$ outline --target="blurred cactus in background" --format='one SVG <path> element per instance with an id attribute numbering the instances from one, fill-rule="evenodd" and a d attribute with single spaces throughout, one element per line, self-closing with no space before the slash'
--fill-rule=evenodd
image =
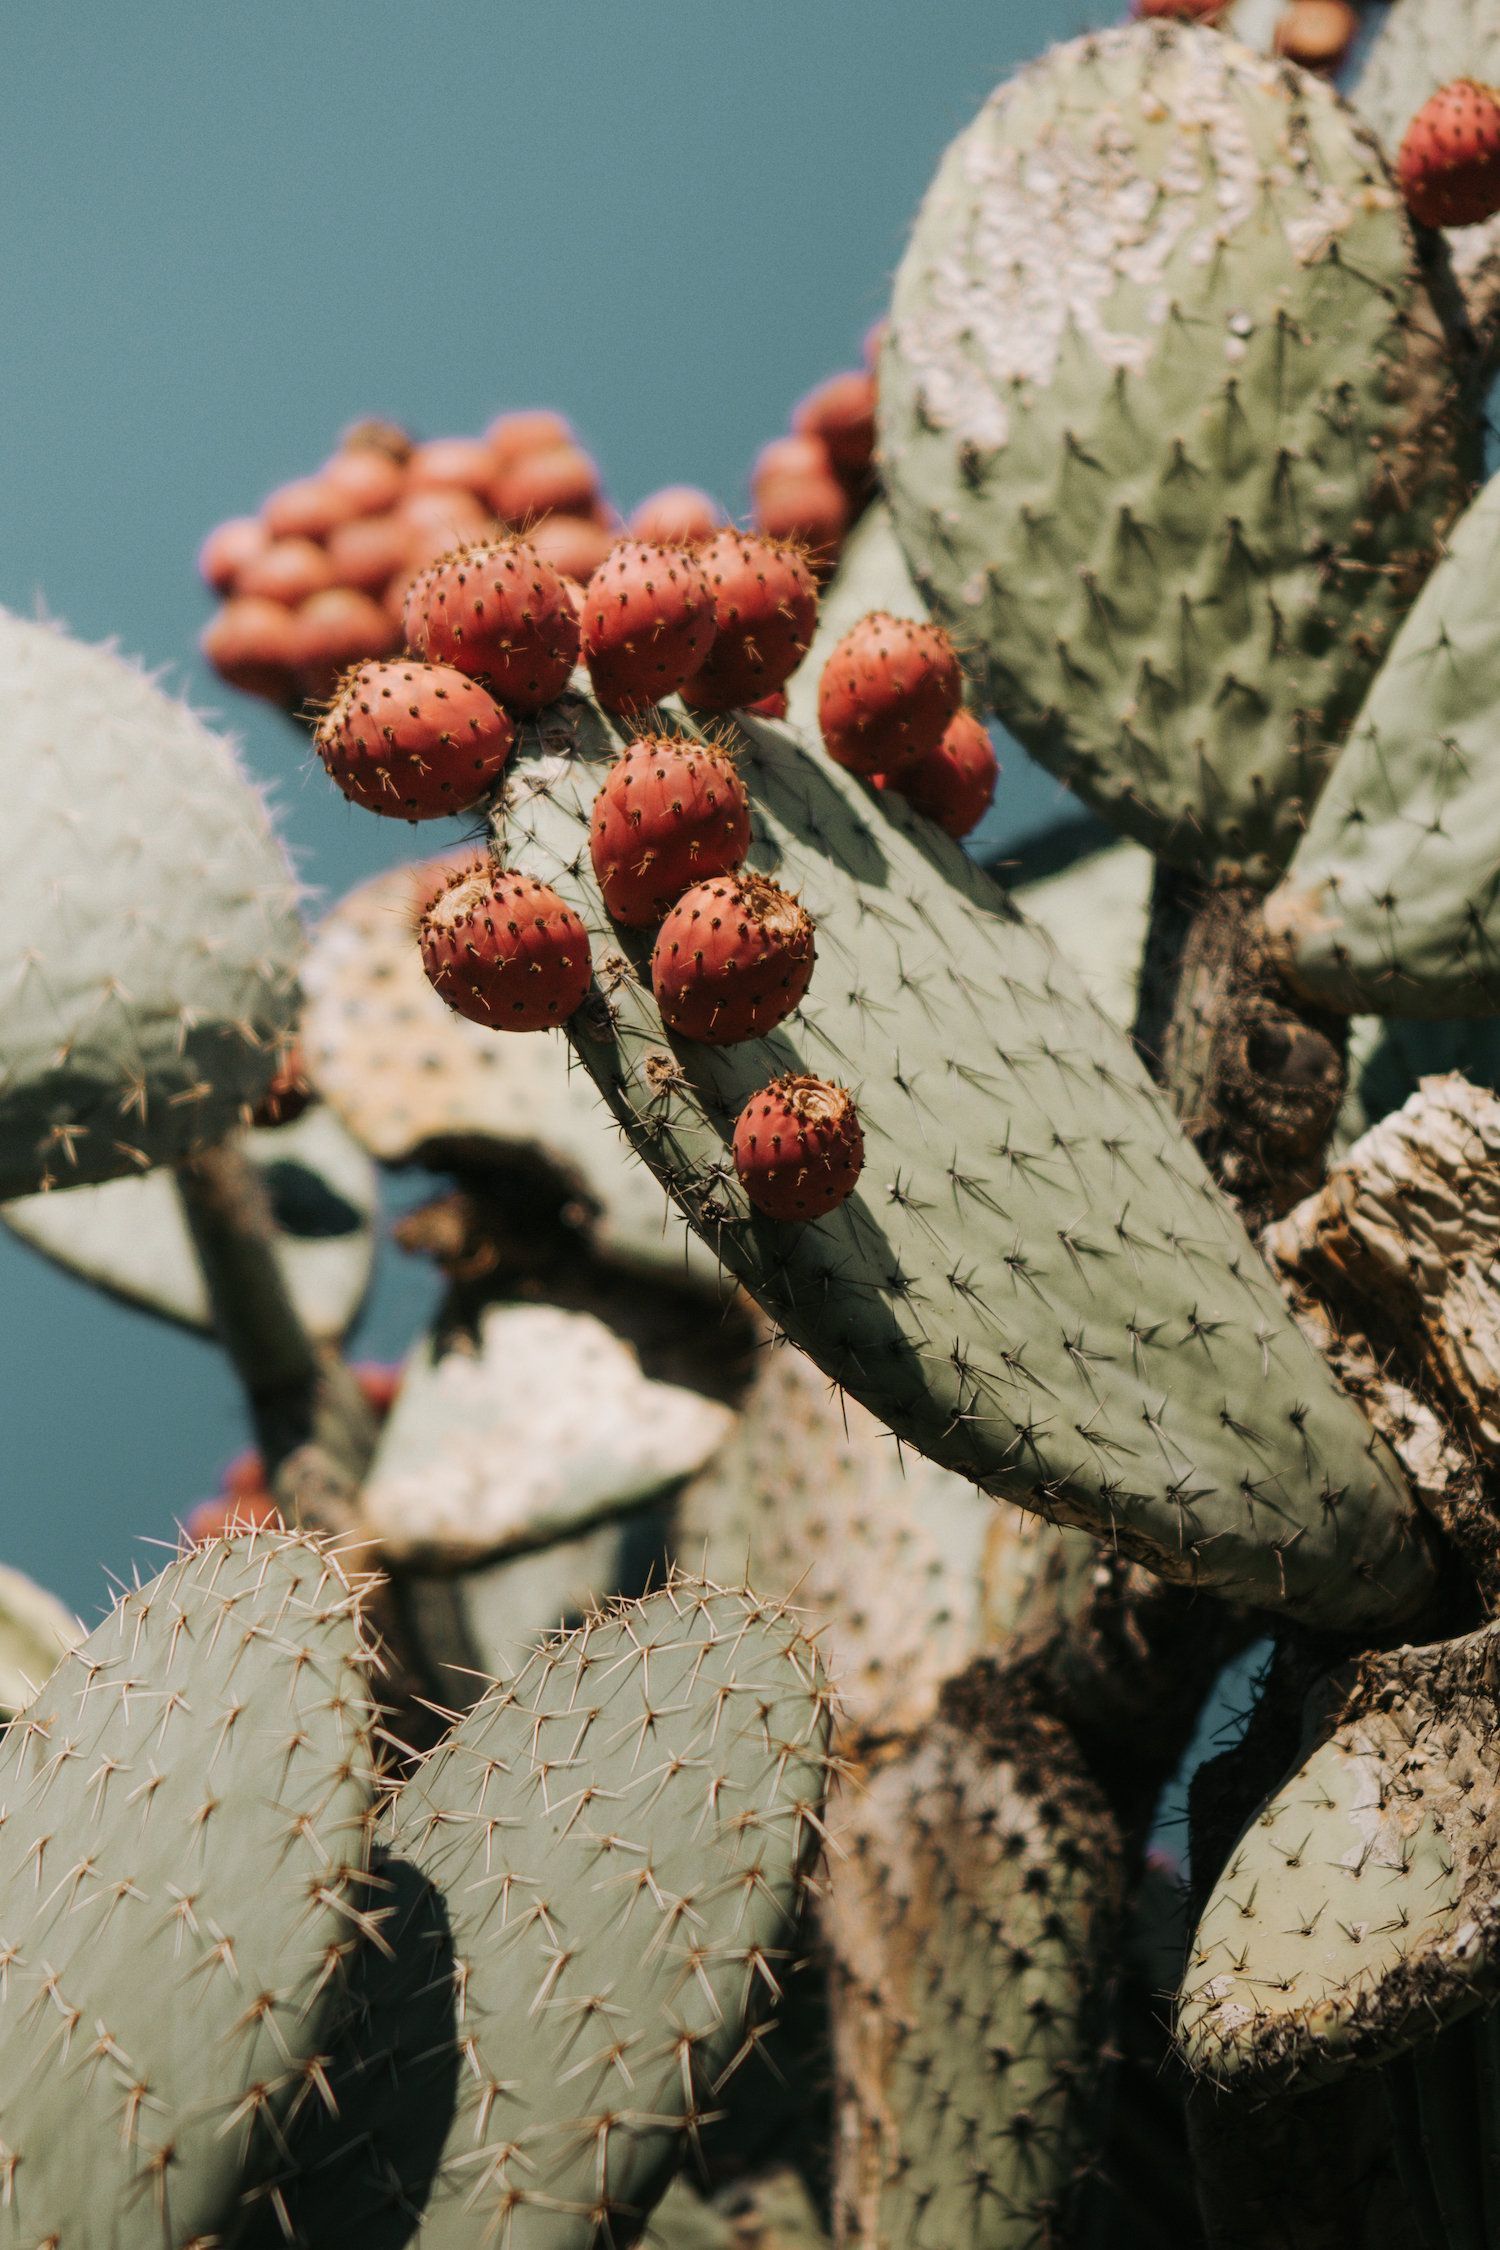
<path id="1" fill-rule="evenodd" d="M 620 516 L 567 420 L 532 409 L 434 441 L 374 420 L 203 545 L 208 657 L 228 683 L 287 711 L 300 749 L 356 806 L 463 830 L 303 925 L 287 859 L 228 745 L 115 654 L 0 617 L 12 822 L 0 1010 L 0 1216 L 18 1237 L 132 1305 L 217 1335 L 243 1384 L 255 1447 L 90 1634 L 14 1573 L 0 1574 L 0 2246 L 479 2244 L 526 2250 L 998 2250 L 1500 2244 L 1492 2143 L 1500 1998 L 1500 1100 L 1499 505 L 1484 477 L 1485 403 L 1500 354 L 1500 13 L 1491 0 L 1138 0 L 1133 21 L 1059 45 L 999 88 L 941 162 L 861 365 L 819 384 L 755 461 L 749 525 L 681 485 Z M 401 1371 L 349 1362 L 387 1175 L 438 1176 L 392 1231 L 441 1276 L 441 1305 Z M 964 846 L 999 787 L 992 721 L 1079 795 L 1088 815 L 993 868 Z M 1192 1771 L 1190 1866 L 1163 1862 L 1155 1822 L 1234 1658 L 1264 1658 L 1239 1739 Z"/>

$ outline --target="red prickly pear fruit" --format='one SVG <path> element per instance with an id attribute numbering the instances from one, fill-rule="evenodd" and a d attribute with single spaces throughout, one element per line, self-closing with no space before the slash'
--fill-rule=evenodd
<path id="1" fill-rule="evenodd" d="M 627 529 L 631 537 L 651 544 L 673 546 L 713 539 L 726 522 L 724 513 L 709 495 L 692 486 L 680 485 L 660 489 L 642 501 L 628 520 Z"/>
<path id="2" fill-rule="evenodd" d="M 208 534 L 199 551 L 198 567 L 201 578 L 211 589 L 223 595 L 234 592 L 241 571 L 270 545 L 269 533 L 257 517 L 240 517 L 219 524 Z"/>
<path id="3" fill-rule="evenodd" d="M 1470 80 L 1458 80 L 1437 91 L 1413 118 L 1402 141 L 1396 167 L 1398 183 L 1412 218 L 1431 227 L 1461 227 L 1479 223 L 1500 211 L 1500 92 Z"/>
<path id="4" fill-rule="evenodd" d="M 483 440 L 490 452 L 493 466 L 499 467 L 530 454 L 555 451 L 574 444 L 574 432 L 566 418 L 549 410 L 518 410 L 502 414 L 487 427 Z"/>
<path id="5" fill-rule="evenodd" d="M 892 777 L 875 776 L 877 787 L 899 793 L 919 812 L 957 839 L 963 839 L 977 826 L 992 802 L 1000 770 L 987 729 L 973 714 L 961 708 L 934 749 L 919 755 Z"/>
<path id="6" fill-rule="evenodd" d="M 364 419 L 348 426 L 341 435 L 339 442 L 339 456 L 368 451 L 382 453 L 399 466 L 404 466 L 414 449 L 414 442 L 409 433 L 399 424 L 378 417 Z"/>
<path id="7" fill-rule="evenodd" d="M 273 539 L 305 538 L 321 544 L 338 524 L 349 519 L 355 511 L 336 482 L 320 474 L 294 480 L 274 490 L 262 504 L 261 518 Z"/>
<path id="8" fill-rule="evenodd" d="M 405 467 L 387 452 L 373 446 L 355 446 L 332 456 L 320 473 L 321 480 L 341 493 L 347 503 L 346 522 L 369 516 L 383 515 L 394 507 L 406 487 Z"/>
<path id="9" fill-rule="evenodd" d="M 772 721 L 785 720 L 789 709 L 788 697 L 784 691 L 779 690 L 742 707 L 744 714 Z"/>
<path id="10" fill-rule="evenodd" d="M 587 936 L 579 917 L 553 890 L 533 878 L 484 864 L 458 875 L 427 902 L 420 918 L 419 942 L 426 975 L 447 1004 L 469 1020 L 498 1031 L 534 1031 L 562 1023 L 578 1009 L 589 990 L 591 966 Z"/>
<path id="11" fill-rule="evenodd" d="M 411 525 L 397 513 L 385 513 L 360 517 L 335 529 L 327 543 L 328 558 L 338 584 L 371 594 L 380 593 L 394 576 L 408 569 L 414 537 Z"/>
<path id="12" fill-rule="evenodd" d="M 1346 55 L 1358 31 L 1359 19 L 1349 0 L 1289 0 L 1274 30 L 1275 53 L 1310 70 L 1335 69 Z"/>
<path id="13" fill-rule="evenodd" d="M 221 1472 L 219 1483 L 219 1498 L 270 1498 L 263 1455 L 256 1449 L 250 1448 L 234 1456 Z"/>
<path id="14" fill-rule="evenodd" d="M 236 589 L 240 594 L 275 600 L 293 609 L 334 583 L 333 571 L 323 548 L 303 536 L 273 541 L 242 568 Z"/>
<path id="15" fill-rule="evenodd" d="M 364 1400 L 378 1420 L 384 1420 L 389 1413 L 400 1390 L 404 1371 L 399 1364 L 376 1362 L 358 1362 L 351 1369 Z"/>
<path id="16" fill-rule="evenodd" d="M 440 535 L 446 538 L 450 547 L 484 535 L 494 529 L 493 520 L 483 501 L 465 488 L 444 486 L 408 491 L 400 500 L 395 511 L 414 538 L 429 535 Z"/>
<path id="17" fill-rule="evenodd" d="M 838 642 L 824 667 L 819 686 L 819 723 L 829 755 L 839 764 L 865 777 L 881 773 L 895 776 L 920 756 L 935 749 L 960 706 L 962 682 L 956 651 L 941 627 L 872 611 Z"/>
<path id="18" fill-rule="evenodd" d="M 317 724 L 313 746 L 332 779 L 349 800 L 375 812 L 415 822 L 461 812 L 491 791 L 511 754 L 515 729 L 508 715 L 473 679 L 450 667 L 395 661 L 360 665 L 343 679 L 333 703 Z"/>
<path id="19" fill-rule="evenodd" d="M 1231 0 L 1133 0 L 1132 13 L 1137 20 L 1163 18 L 1203 22 L 1211 22 L 1224 12 Z"/>
<path id="20" fill-rule="evenodd" d="M 755 494 L 752 513 L 755 530 L 764 537 L 797 544 L 805 549 L 811 567 L 825 576 L 835 563 L 849 525 L 851 510 L 847 490 L 830 468 L 816 473 L 777 476 L 765 482 Z"/>
<path id="21" fill-rule="evenodd" d="M 799 405 L 793 417 L 793 432 L 822 440 L 836 475 L 845 481 L 860 482 L 870 471 L 876 443 L 876 382 L 867 368 L 838 373 L 813 390 Z"/>
<path id="22" fill-rule="evenodd" d="M 761 448 L 752 467 L 750 481 L 751 497 L 758 497 L 763 488 L 785 480 L 815 479 L 828 476 L 832 470 L 832 460 L 827 446 L 821 436 L 805 433 L 774 438 Z"/>
<path id="23" fill-rule="evenodd" d="M 204 658 L 228 685 L 281 706 L 290 706 L 297 694 L 296 669 L 299 655 L 295 614 L 283 604 L 262 597 L 236 595 L 224 604 L 201 632 L 199 646 Z"/>
<path id="24" fill-rule="evenodd" d="M 339 678 L 352 665 L 388 654 L 399 645 L 399 631 L 386 608 L 369 595 L 348 587 L 336 586 L 314 596 L 294 614 L 293 625 L 299 683 L 305 696 L 319 701 L 331 694 Z"/>
<path id="25" fill-rule="evenodd" d="M 738 867 L 750 845 L 749 800 L 743 783 L 725 752 L 705 742 L 673 736 L 645 736 L 628 745 L 594 800 L 590 833 L 591 856 L 610 917 L 627 927 L 646 927 L 658 921 L 689 886 Z"/>
<path id="26" fill-rule="evenodd" d="M 407 465 L 408 486 L 413 491 L 427 489 L 447 490 L 464 489 L 485 501 L 494 472 L 492 451 L 482 440 L 463 437 L 450 437 L 426 441 L 415 448 Z"/>
<path id="27" fill-rule="evenodd" d="M 840 1206 L 854 1189 L 863 1168 L 864 1144 L 855 1104 L 847 1090 L 810 1076 L 786 1075 L 752 1095 L 736 1119 L 732 1144 L 735 1169 L 753 1207 L 768 1218 L 797 1222 L 820 1218 Z"/>
<path id="28" fill-rule="evenodd" d="M 275 1129 L 293 1122 L 307 1111 L 318 1099 L 307 1073 L 305 1059 L 300 1044 L 294 1041 L 284 1054 L 268 1087 L 253 1111 L 251 1121 L 255 1127 L 265 1130 Z"/>
<path id="29" fill-rule="evenodd" d="M 192 1545 L 201 1545 L 217 1539 L 247 1535 L 259 1529 L 283 1530 L 285 1526 L 280 1509 L 268 1494 L 231 1496 L 197 1503 L 188 1513 L 182 1525 L 185 1540 Z"/>
<path id="30" fill-rule="evenodd" d="M 579 657 L 579 622 L 560 575 L 526 540 L 504 537 L 457 549 L 421 570 L 408 588 L 403 612 L 407 646 L 420 657 L 484 679 L 498 700 L 513 710 L 529 714 L 542 708 L 560 695 Z"/>
<path id="31" fill-rule="evenodd" d="M 581 594 L 582 589 L 607 557 L 615 543 L 615 535 L 592 518 L 554 514 L 535 526 L 527 535 L 532 548 Z"/>
<path id="32" fill-rule="evenodd" d="M 591 457 L 575 444 L 563 444 L 544 451 L 531 451 L 502 463 L 492 471 L 489 487 L 489 501 L 499 517 L 518 526 L 550 513 L 590 516 L 599 507 L 601 495 L 598 469 Z"/>
<path id="33" fill-rule="evenodd" d="M 599 702 L 612 711 L 658 702 L 678 689 L 705 659 L 714 637 L 714 602 L 703 573 L 687 550 L 622 540 L 588 581 L 583 601 L 582 650 Z"/>
<path id="34" fill-rule="evenodd" d="M 816 582 L 803 554 L 795 547 L 727 528 L 698 552 L 696 557 L 713 597 L 715 637 L 705 660 L 683 686 L 683 699 L 698 708 L 715 712 L 752 706 L 781 689 L 811 645 L 819 605 Z"/>
<path id="35" fill-rule="evenodd" d="M 652 985 L 663 1020 L 675 1032 L 711 1045 L 726 1045 L 767 1034 L 799 1005 L 807 990 L 815 963 L 814 924 L 797 900 L 761 875 L 740 871 L 699 884 L 684 894 L 662 925 L 652 955 Z"/>

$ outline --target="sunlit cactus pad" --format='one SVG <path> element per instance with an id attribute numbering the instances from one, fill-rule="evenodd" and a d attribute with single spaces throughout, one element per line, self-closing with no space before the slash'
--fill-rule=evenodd
<path id="1" fill-rule="evenodd" d="M 222 1136 L 261 1096 L 292 1029 L 300 935 L 291 867 L 229 745 L 118 654 L 72 641 L 59 628 L 0 612 L 0 772 L 7 804 L 0 875 L 0 1199 L 46 1187 L 102 1180 L 173 1160 Z"/>
<path id="2" fill-rule="evenodd" d="M 881 450 L 899 538 L 937 615 L 982 664 L 993 708 L 1034 753 L 1119 826 L 1174 861 L 1269 880 L 1287 858 L 1342 734 L 1476 467 L 1473 420 L 1455 406 L 1455 360 L 1409 225 L 1374 144 L 1326 86 L 1205 28 L 1155 22 L 1104 32 L 1052 50 L 1001 87 L 949 152 L 924 203 L 898 276 L 881 372 Z"/>
<path id="3" fill-rule="evenodd" d="M 598 989 L 569 1027 L 578 1050 L 644 1157 L 718 1253 L 825 1373 L 937 1463 L 1106 1539 L 1157 1569 L 1333 1623 L 1400 1614 L 1420 1598 L 1431 1570 L 1395 1465 L 1293 1324 L 1271 1276 L 1130 1050 L 1054 951 L 989 880 L 918 816 L 886 803 L 779 725 L 722 725 L 753 799 L 751 865 L 800 894 L 817 927 L 817 965 L 805 1004 L 768 1038 L 716 1049 L 666 1035 L 649 987 L 646 939 L 615 929 L 603 911 L 585 843 L 590 807 L 620 739 L 591 702 L 572 694 L 526 732 L 496 825 L 501 855 L 564 893 L 588 924 Z M 867 1156 L 857 1192 L 832 1216 L 798 1227 L 753 1216 L 728 1158 L 732 1121 L 751 1092 L 789 1071 L 846 1083 L 857 1100 Z"/>
<path id="4" fill-rule="evenodd" d="M 144 2250 L 221 2238 L 326 2040 L 361 1909 L 373 1789 L 363 1651 L 350 1588 L 329 1556 L 311 1542 L 262 1534 L 206 1545 L 129 1595 L 61 1666 L 0 1746 L 0 2179 L 0 2241 L 7 2249 Z"/>

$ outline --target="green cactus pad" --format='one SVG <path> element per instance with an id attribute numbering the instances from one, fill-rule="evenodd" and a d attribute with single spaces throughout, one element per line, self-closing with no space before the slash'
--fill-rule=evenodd
<path id="1" fill-rule="evenodd" d="M 708 2200 L 682 2179 L 676 2180 L 654 2212 L 641 2241 L 641 2250 L 828 2250 L 828 2241 L 804 2184 L 793 2171 L 783 2169 L 746 2180 Z"/>
<path id="2" fill-rule="evenodd" d="M 1495 721 L 1500 672 L 1500 481 L 1494 479 L 1467 512 L 1387 657 L 1283 882 L 1267 902 L 1267 921 L 1287 948 L 1294 978 L 1312 997 L 1332 1007 L 1409 1017 L 1490 1016 L 1500 1012 L 1500 747 Z"/>
<path id="3" fill-rule="evenodd" d="M 443 1578 L 443 1590 L 455 1601 L 478 1668 L 488 1679 L 509 1680 L 523 1668 L 543 1638 L 573 1628 L 620 1596 L 633 1597 L 663 1580 L 667 1553 L 666 1509 L 652 1506 L 602 1520 L 581 1533 Z M 408 1586 L 417 1574 L 406 1574 Z"/>
<path id="4" fill-rule="evenodd" d="M 1177 863 L 1269 883 L 1288 859 L 1335 750 L 1476 469 L 1477 423 L 1458 406 L 1451 351 L 1401 205 L 1372 143 L 1327 87 L 1204 28 L 1156 23 L 1109 31 L 1053 50 L 1000 89 L 944 159 L 899 272 L 881 371 L 881 451 L 897 529 L 918 583 L 960 646 L 981 664 L 992 708 L 1030 750 L 1118 826 Z"/>
<path id="5" fill-rule="evenodd" d="M 590 702 L 574 694 L 525 731 L 498 824 L 503 857 L 555 886 L 581 911 L 590 933 L 598 990 L 568 1030 L 636 1146 L 726 1263 L 829 1377 L 932 1460 L 1060 1521 L 1076 1523 L 1156 1570 L 1332 1624 L 1403 1615 L 1431 1583 L 1431 1564 L 1394 1463 L 1296 1328 L 1269 1274 L 1133 1054 L 1047 943 L 956 846 L 770 724 L 720 725 L 752 795 L 752 865 L 801 894 L 817 925 L 818 962 L 805 1005 L 770 1038 L 718 1050 L 667 1037 L 644 976 L 648 944 L 614 928 L 603 911 L 586 849 L 588 812 L 619 739 Z M 728 1158 L 732 1122 L 750 1092 L 789 1069 L 847 1083 L 857 1098 L 867 1157 L 859 1189 L 836 1214 L 799 1228 L 752 1216 Z"/>
<path id="6" fill-rule="evenodd" d="M 1393 160 L 1413 115 L 1438 89 L 1462 77 L 1493 84 L 1500 79 L 1500 19 L 1491 0 L 1396 0 L 1386 9 L 1351 91 L 1350 99 L 1381 140 Z M 1452 241 L 1487 232 L 1488 228 L 1453 230 Z"/>
<path id="7" fill-rule="evenodd" d="M 84 1638 L 83 1628 L 62 1603 L 19 1571 L 0 1564 L 0 1724 L 11 1719 L 31 1702 L 63 1657 Z"/>
<path id="8" fill-rule="evenodd" d="M 363 1653 L 351 1589 L 328 1554 L 304 1540 L 258 1534 L 199 1548 L 129 1595 L 61 1666 L 0 1744 L 0 1952 L 7 1965 L 0 2000 L 0 2244 L 19 2250 L 50 2242 L 75 2250 L 151 2250 L 218 2239 L 235 2213 L 246 2171 L 269 2159 L 277 2130 L 328 2030 L 360 1908 L 373 1791 Z"/>
<path id="9" fill-rule="evenodd" d="M 1115 1026 L 1128 1033 L 1135 1018 L 1139 977 L 1148 926 L 1154 863 L 1150 854 L 1122 838 L 1053 873 L 1036 878 L 1028 877 L 1024 847 L 1018 854 L 1013 880 L 1015 900 L 1029 919 L 1052 939 L 1089 995 Z"/>
<path id="10" fill-rule="evenodd" d="M 1068 2207 L 1101 2132 L 1095 2105 L 1104 2026 L 1103 2000 L 1121 1905 L 1120 1849 L 1107 1811 L 1063 1729 L 1018 1712 L 991 1737 L 967 1718 L 935 1725 L 897 1759 L 860 1775 L 830 1806 L 830 1873 L 821 1917 L 832 1960 L 836 2075 L 835 2192 L 838 2240 L 908 2250 L 944 2250 L 980 2242 L 989 2250 L 1032 2250 L 1037 2243 L 1069 2240 Z"/>
<path id="11" fill-rule="evenodd" d="M 243 1145 L 264 1182 L 277 1223 L 277 1248 L 299 1316 L 317 1339 L 342 1339 L 361 1308 L 373 1269 L 378 1186 L 372 1163 L 328 1109 L 319 1105 L 285 1126 L 250 1131 Z M 46 1192 L 0 1207 L 0 1224 L 53 1262 L 124 1302 L 189 1328 L 208 1333 L 214 1326 L 212 1308 L 173 1179 L 164 1171 L 59 1193 Z"/>
<path id="12" fill-rule="evenodd" d="M 736 1419 L 729 1408 L 690 1389 L 646 1377 L 631 1347 L 594 1315 L 547 1304 L 498 1302 L 483 1310 L 476 1340 L 422 1345 L 408 1367 L 362 1493 L 362 1518 L 387 1552 L 400 1561 L 444 1561 L 451 1567 L 561 1539 L 606 1516 L 634 1509 L 696 1472 L 728 1437 Z"/>
<path id="13" fill-rule="evenodd" d="M 291 870 L 261 803 L 226 742 L 111 650 L 80 645 L 53 626 L 0 612 L 0 764 L 7 808 L 0 888 L 0 1200 L 54 1185 L 89 1184 L 176 1160 L 223 1137 L 262 1095 L 293 1028 L 300 935 Z"/>
<path id="14" fill-rule="evenodd" d="M 1305 2087 L 1356 2065 L 1387 2060 L 1494 1997 L 1500 1986 L 1500 1801 L 1494 1786 L 1495 1684 L 1500 1675 L 1500 1626 L 1451 1643 L 1367 1657 L 1354 1676 L 1333 1679 L 1301 1763 L 1252 1817 L 1215 1885 L 1193 1940 L 1179 2004 L 1179 2045 L 1193 2070 L 1222 2083 Z"/>
<path id="15" fill-rule="evenodd" d="M 383 1929 L 395 1961 L 367 1971 L 426 1992 L 430 2018 L 412 2047 L 370 2038 L 369 2011 L 356 2006 L 330 2071 L 330 2105 L 309 2103 L 280 2192 L 288 2241 L 327 2250 L 407 2241 L 399 2215 L 420 2206 L 423 2246 L 459 2250 L 493 2239 L 515 2250 L 571 2250 L 585 2242 L 630 2239 L 630 2219 L 654 2205 L 775 1989 L 820 1831 L 831 1711 L 815 1655 L 789 1613 L 684 1579 L 541 1650 L 517 1680 L 487 1696 L 401 1789 L 392 1814 L 388 1868 L 405 1868 L 410 1904 Z M 398 2043 L 413 2036 L 399 2008 L 387 2018 Z M 382 2129 L 394 2103 L 399 2131 Z"/>

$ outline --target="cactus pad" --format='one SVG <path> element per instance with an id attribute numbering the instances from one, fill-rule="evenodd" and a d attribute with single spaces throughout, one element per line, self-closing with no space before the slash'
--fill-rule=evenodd
<path id="1" fill-rule="evenodd" d="M 63 1656 L 84 1637 L 83 1628 L 61 1602 L 18 1570 L 0 1564 L 0 1724 L 11 1719 L 31 1702 Z"/>
<path id="2" fill-rule="evenodd" d="M 1307 2086 L 1355 2064 L 1389 2059 L 1490 1999 L 1500 1987 L 1500 1809 L 1493 1778 L 1495 1680 L 1500 1674 L 1500 1627 L 1450 1643 L 1366 1657 L 1353 1678 L 1334 1676 L 1301 1763 L 1253 1816 L 1214 1887 L 1193 1940 L 1179 2006 L 1179 2045 L 1193 2069 L 1220 2082 Z"/>
<path id="3" fill-rule="evenodd" d="M 373 1789 L 361 1643 L 350 1589 L 329 1555 L 310 1542 L 256 1535 L 201 1547 L 131 1594 L 60 1667 L 0 1745 L 0 1947 L 7 1969 L 0 1991 L 0 2242 L 16 2250 L 51 2241 L 74 2250 L 147 2250 L 217 2238 L 233 2215 L 246 2172 L 265 2159 L 310 2059 L 320 2053 L 355 1930 Z"/>
<path id="4" fill-rule="evenodd" d="M 292 1029 L 300 935 L 291 870 L 261 803 L 226 742 L 110 649 L 85 647 L 52 626 L 0 613 L 0 768 L 7 806 L 0 916 L 0 1199 L 119 1176 L 178 1159 L 221 1138 L 261 1096 Z"/>
<path id="5" fill-rule="evenodd" d="M 818 969 L 804 1006 L 768 1039 L 712 1050 L 666 1035 L 644 976 L 645 945 L 607 921 L 587 857 L 588 811 L 618 739 L 593 705 L 574 694 L 526 731 L 497 822 L 505 858 L 568 896 L 588 925 L 599 987 L 568 1031 L 636 1146 L 730 1268 L 826 1374 L 932 1460 L 1060 1521 L 1078 1524 L 1157 1570 L 1331 1622 L 1400 1614 L 1421 1598 L 1431 1570 L 1395 1466 L 1294 1324 L 1270 1276 L 1120 1033 L 1105 1021 L 1050 946 L 954 845 L 768 723 L 725 728 L 752 797 L 752 866 L 799 894 L 817 923 Z M 727 1158 L 733 1120 L 751 1092 L 789 1070 L 848 1084 L 856 1097 L 868 1157 L 858 1189 L 836 1214 L 800 1228 L 753 1217 Z"/>
<path id="6" fill-rule="evenodd" d="M 1054 50 L 1000 89 L 944 159 L 899 272 L 881 374 L 882 455 L 897 529 L 918 583 L 960 646 L 980 659 L 992 708 L 1033 753 L 1117 825 L 1177 863 L 1269 883 L 1288 858 L 1338 743 L 1474 472 L 1472 428 L 1456 404 L 1449 346 L 1406 218 L 1373 144 L 1327 87 L 1204 28 L 1155 23 L 1106 32 Z"/>
<path id="7" fill-rule="evenodd" d="M 1500 672 L 1500 479 L 1493 480 L 1467 512 L 1392 647 L 1281 886 L 1267 902 L 1267 921 L 1286 946 L 1296 982 L 1325 1006 L 1428 1019 L 1500 1013 L 1500 751 L 1493 724 Z"/>

